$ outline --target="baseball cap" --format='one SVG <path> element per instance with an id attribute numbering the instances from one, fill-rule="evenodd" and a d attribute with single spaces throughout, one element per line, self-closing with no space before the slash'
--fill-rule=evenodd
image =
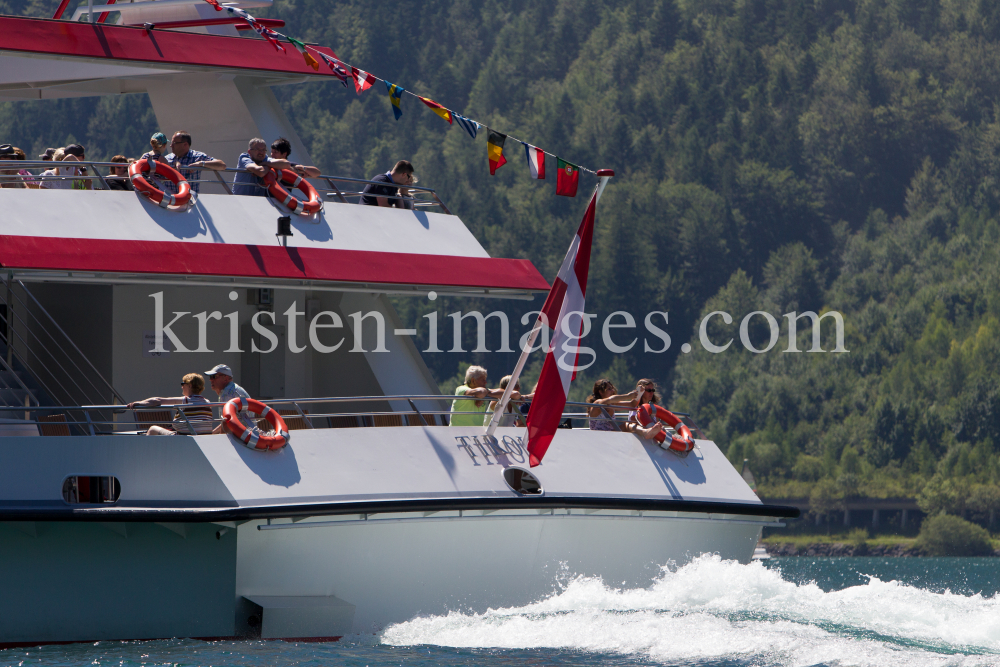
<path id="1" fill-rule="evenodd" d="M 232 369 L 228 365 L 222 364 L 218 364 L 212 369 L 203 373 L 207 376 L 213 376 L 217 374 L 221 374 L 226 375 L 232 377 L 233 375 Z"/>
<path id="2" fill-rule="evenodd" d="M 85 153 L 84 147 L 79 144 L 72 144 L 64 148 L 66 153 L 71 154 L 77 157 L 83 157 Z"/>
<path id="3" fill-rule="evenodd" d="M 14 148 L 11 144 L 2 144 L 0 147 L 0 156 L 13 156 L 17 153 Z"/>
<path id="4" fill-rule="evenodd" d="M 44 160 L 51 160 L 56 150 L 55 148 L 46 148 L 45 153 L 38 155 L 39 159 Z"/>
<path id="5" fill-rule="evenodd" d="M 160 145 L 166 145 L 167 141 L 166 136 L 161 132 L 156 132 L 151 136 L 150 141 L 154 141 Z"/>

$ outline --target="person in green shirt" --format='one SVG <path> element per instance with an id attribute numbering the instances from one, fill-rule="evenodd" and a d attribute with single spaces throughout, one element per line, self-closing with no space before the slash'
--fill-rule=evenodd
<path id="1" fill-rule="evenodd" d="M 471 366 L 466 370 L 465 383 L 455 390 L 456 397 L 465 397 L 454 399 L 451 408 L 450 426 L 475 426 L 482 427 L 485 413 L 490 404 L 490 399 L 500 399 L 504 392 L 504 388 L 492 389 L 487 388 L 487 370 L 480 366 Z M 518 392 L 512 392 L 511 398 L 519 398 Z M 457 413 L 473 413 L 471 414 L 455 414 Z"/>

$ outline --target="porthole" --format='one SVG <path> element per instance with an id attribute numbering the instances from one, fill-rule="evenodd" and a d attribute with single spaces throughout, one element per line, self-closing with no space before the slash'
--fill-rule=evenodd
<path id="1" fill-rule="evenodd" d="M 121 485 L 115 476 L 68 476 L 63 482 L 62 495 L 65 502 L 72 505 L 91 504 L 104 504 L 117 502 L 121 492 Z"/>
<path id="2" fill-rule="evenodd" d="M 504 470 L 503 475 L 505 481 L 512 490 L 522 495 L 540 495 L 544 492 L 540 481 L 530 472 L 521 468 L 513 467 L 509 467 Z"/>

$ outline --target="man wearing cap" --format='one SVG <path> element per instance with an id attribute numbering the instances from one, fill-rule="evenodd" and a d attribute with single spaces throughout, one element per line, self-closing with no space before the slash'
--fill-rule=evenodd
<path id="1" fill-rule="evenodd" d="M 227 402 L 234 398 L 250 398 L 249 394 L 240 386 L 233 381 L 231 368 L 224 364 L 219 364 L 203 374 L 209 378 L 211 388 L 219 395 L 219 402 Z M 238 417 L 245 427 L 250 428 L 256 427 L 256 422 L 243 411 L 238 411 Z M 223 433 L 224 421 L 212 431 L 213 435 Z"/>
<path id="2" fill-rule="evenodd" d="M 79 161 L 85 161 L 85 150 L 83 146 L 79 144 L 70 144 L 64 148 L 64 154 L 73 156 Z M 93 190 L 93 180 L 89 179 L 77 179 L 72 182 L 72 189 L 77 190 Z M 78 175 L 87 176 L 88 172 L 86 167 L 77 167 Z"/>

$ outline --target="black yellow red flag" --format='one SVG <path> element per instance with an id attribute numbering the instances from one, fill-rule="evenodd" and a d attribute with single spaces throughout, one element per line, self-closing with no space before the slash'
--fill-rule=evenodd
<path id="1" fill-rule="evenodd" d="M 488 152 L 490 171 L 490 175 L 495 175 L 495 171 L 507 163 L 503 153 L 503 146 L 506 139 L 507 135 L 495 131 L 487 127 Z"/>

